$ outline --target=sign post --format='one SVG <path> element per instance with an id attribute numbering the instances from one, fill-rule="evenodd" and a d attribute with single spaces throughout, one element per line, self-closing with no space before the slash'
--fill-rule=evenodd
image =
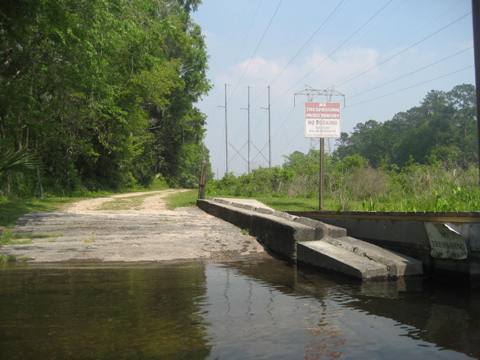
<path id="1" fill-rule="evenodd" d="M 305 137 L 310 138 L 320 138 L 319 159 L 319 211 L 324 208 L 323 200 L 324 184 L 324 138 L 336 138 L 340 137 L 340 103 L 332 102 L 323 103 L 313 102 L 307 102 L 305 105 Z"/>
<path id="2" fill-rule="evenodd" d="M 315 89 L 307 85 L 304 90 L 294 93 L 294 107 L 296 96 L 299 95 L 306 96 L 308 101 L 305 105 L 305 137 L 310 138 L 320 138 L 319 157 L 319 210 L 323 210 L 324 175 L 324 138 L 335 138 L 340 137 L 340 103 L 331 102 L 332 97 L 343 97 L 343 105 L 345 108 L 345 95 L 337 91 L 333 87 L 326 89 Z M 314 96 L 323 96 L 327 99 L 326 103 L 313 102 Z"/>

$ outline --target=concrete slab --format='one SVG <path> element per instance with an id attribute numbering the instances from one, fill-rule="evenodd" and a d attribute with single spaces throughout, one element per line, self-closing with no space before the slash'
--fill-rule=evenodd
<path id="1" fill-rule="evenodd" d="M 383 279 L 388 278 L 389 273 L 386 265 L 376 262 L 365 257 L 359 256 L 341 247 L 336 246 L 322 240 L 307 242 L 298 244 L 297 249 L 297 261 L 306 264 L 320 268 L 335 271 L 361 279 Z"/>
<path id="2" fill-rule="evenodd" d="M 241 207 L 252 210 L 259 209 L 274 211 L 274 209 L 255 199 L 232 198 L 214 198 L 213 201 L 220 202 L 225 204 L 230 205 Z"/>
<path id="3" fill-rule="evenodd" d="M 260 202 L 250 199 L 234 199 L 218 198 L 211 200 L 200 200 L 196 203 L 200 208 L 210 213 L 245 229 L 255 236 L 266 248 L 291 260 L 315 266 L 324 269 L 336 271 L 363 279 L 396 278 L 408 275 L 417 275 L 423 273 L 423 265 L 421 261 L 387 250 L 375 245 L 347 236 L 347 231 L 343 228 L 326 224 L 317 220 L 297 216 L 271 209 L 265 206 L 259 206 Z"/>
<path id="4" fill-rule="evenodd" d="M 299 217 L 297 215 L 293 221 L 315 228 L 317 231 L 317 239 L 322 239 L 325 235 L 333 238 L 344 237 L 348 235 L 346 229 L 321 222 L 320 221 L 304 217 Z"/>
<path id="5" fill-rule="evenodd" d="M 335 238 L 325 237 L 324 240 L 335 246 L 340 247 L 357 255 L 382 264 L 386 266 L 390 277 L 398 277 L 410 275 L 421 275 L 423 272 L 423 265 L 421 261 L 415 259 L 380 247 L 361 240 L 350 237 Z"/>
<path id="6" fill-rule="evenodd" d="M 247 230 L 253 235 L 266 247 L 270 250 L 278 254 L 291 260 L 296 261 L 296 257 L 297 243 L 301 241 L 312 241 L 316 240 L 316 229 L 272 214 L 251 210 L 221 201 L 215 200 L 197 200 L 197 206 L 207 212 L 242 228 Z"/>

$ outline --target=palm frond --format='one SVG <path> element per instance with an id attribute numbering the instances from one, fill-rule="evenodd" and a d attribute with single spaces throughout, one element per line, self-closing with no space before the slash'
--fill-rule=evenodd
<path id="1" fill-rule="evenodd" d="M 32 170 L 39 166 L 39 162 L 35 155 L 25 149 L 16 150 L 16 151 L 8 149 L 9 150 L 0 148 L 0 174 L 9 171 L 21 171 Z"/>

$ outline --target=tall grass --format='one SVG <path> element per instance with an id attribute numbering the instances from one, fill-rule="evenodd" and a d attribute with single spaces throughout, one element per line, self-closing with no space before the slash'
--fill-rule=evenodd
<path id="1" fill-rule="evenodd" d="M 334 162 L 328 159 L 325 183 L 325 202 L 327 209 L 345 211 L 349 210 L 364 211 L 480 211 L 480 188 L 478 184 L 478 169 L 473 166 L 466 168 L 450 168 L 438 163 L 424 165 L 409 163 L 402 169 L 386 166 L 379 168 L 370 167 L 364 160 L 353 161 L 348 159 Z M 297 203 L 297 208 L 315 208 L 318 191 L 318 168 L 306 166 L 299 168 L 284 166 L 270 169 L 257 169 L 250 174 L 236 177 L 230 174 L 219 180 L 210 182 L 207 187 L 207 196 L 237 196 L 262 198 L 278 208 L 281 202 L 287 210 L 293 208 L 288 205 Z"/>

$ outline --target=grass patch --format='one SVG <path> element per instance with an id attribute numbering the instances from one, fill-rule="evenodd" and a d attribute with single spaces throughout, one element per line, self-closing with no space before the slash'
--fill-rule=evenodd
<path id="1" fill-rule="evenodd" d="M 18 218 L 26 214 L 34 212 L 46 212 L 60 210 L 70 204 L 85 199 L 116 194 L 110 191 L 81 191 L 70 194 L 70 196 L 56 196 L 48 195 L 42 199 L 36 198 L 28 198 L 8 197 L 0 196 L 0 226 L 5 227 L 11 227 L 15 225 Z M 155 191 L 169 189 L 165 180 L 157 177 L 149 187 L 138 187 L 127 189 L 123 189 L 115 193 Z"/>
<path id="2" fill-rule="evenodd" d="M 192 190 L 189 190 L 172 194 L 165 198 L 166 204 L 168 209 L 174 209 L 180 207 L 191 207 L 196 205 L 196 201 L 198 196 L 198 190 Z"/>
<path id="3" fill-rule="evenodd" d="M 14 255 L 0 254 L 0 265 L 4 265 L 8 263 L 16 262 L 17 260 L 15 256 Z"/>
<path id="4" fill-rule="evenodd" d="M 27 199 L 9 199 L 0 197 L 0 226 L 14 226 L 18 218 L 25 214 L 33 212 L 47 212 L 61 209 L 70 203 L 83 199 L 80 197 L 49 197 L 42 199 L 37 199 L 33 198 Z"/>
<path id="5" fill-rule="evenodd" d="M 258 201 L 262 202 L 271 207 L 277 210 L 284 211 L 309 211 L 318 209 L 318 199 L 314 198 L 290 197 L 285 196 L 285 197 L 263 195 L 255 197 Z"/>
<path id="6" fill-rule="evenodd" d="M 145 198 L 155 195 L 153 194 L 146 194 L 142 195 L 134 196 L 123 198 L 117 198 L 110 201 L 106 202 L 101 206 L 100 205 L 99 210 L 133 210 L 141 208 L 142 205 L 145 199 Z"/>
<path id="7" fill-rule="evenodd" d="M 56 238 L 62 235 L 57 233 L 20 233 L 12 232 L 12 230 L 6 227 L 0 236 L 0 245 L 9 245 L 13 244 L 14 245 L 31 244 L 33 239 L 52 238 Z"/>
<path id="8" fill-rule="evenodd" d="M 32 243 L 32 239 L 52 238 L 55 239 L 63 234 L 57 233 L 29 233 L 13 232 L 10 228 L 6 228 L 0 235 L 0 245 L 21 244 L 28 244 Z"/>

